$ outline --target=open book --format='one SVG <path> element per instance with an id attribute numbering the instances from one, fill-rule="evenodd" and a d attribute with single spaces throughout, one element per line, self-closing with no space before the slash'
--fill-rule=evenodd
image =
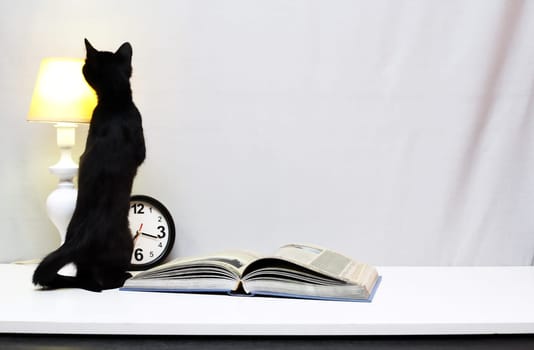
<path id="1" fill-rule="evenodd" d="M 355 301 L 370 301 L 379 282 L 379 277 L 376 269 L 368 264 L 360 263 L 340 254 L 327 249 L 310 245 L 290 244 L 281 247 L 273 256 L 264 257 L 245 251 L 229 251 L 213 255 L 188 258 L 180 258 L 138 274 L 126 281 L 122 290 L 133 291 L 181 292 L 200 293 L 227 293 L 233 295 L 256 295 L 316 299 Z"/>

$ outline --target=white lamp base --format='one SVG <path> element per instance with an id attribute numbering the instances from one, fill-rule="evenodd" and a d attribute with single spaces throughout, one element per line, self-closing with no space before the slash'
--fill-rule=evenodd
<path id="1" fill-rule="evenodd" d="M 76 205 L 77 193 L 73 180 L 77 174 L 78 166 L 72 159 L 71 154 L 71 149 L 74 144 L 75 131 L 76 125 L 71 123 L 59 123 L 55 125 L 57 129 L 57 142 L 61 152 L 60 160 L 54 165 L 49 168 L 50 172 L 59 177 L 59 182 L 58 186 L 47 198 L 46 204 L 48 216 L 59 232 L 61 245 L 65 242 L 66 232 L 74 211 Z M 69 264 L 59 271 L 60 274 L 74 276 L 76 273 L 75 265 Z"/>
<path id="2" fill-rule="evenodd" d="M 60 181 L 57 188 L 47 197 L 46 205 L 47 207 L 47 212 L 50 219 L 59 231 L 61 246 L 65 241 L 66 231 L 72 217 L 75 207 L 77 195 L 77 191 L 74 187 L 73 182 L 65 181 Z"/>

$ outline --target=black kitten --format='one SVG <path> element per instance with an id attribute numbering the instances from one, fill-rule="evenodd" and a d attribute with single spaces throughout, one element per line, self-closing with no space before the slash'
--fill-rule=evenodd
<path id="1" fill-rule="evenodd" d="M 130 43 L 124 43 L 115 53 L 98 51 L 85 39 L 87 55 L 83 71 L 84 77 L 97 93 L 98 103 L 94 110 L 88 134 L 85 150 L 80 159 L 78 182 L 78 194 L 75 210 L 67 230 L 65 243 L 45 258 L 37 268 L 33 276 L 33 283 L 48 289 L 73 287 L 96 291 L 120 287 L 130 275 L 126 272 L 129 267 L 133 248 L 133 242 L 128 220 L 129 206 L 132 185 L 138 167 L 145 159 L 145 147 L 141 117 L 139 112 L 133 102 L 129 80 L 132 70 L 131 65 L 132 49 Z M 74 277 L 58 275 L 57 272 L 68 263 L 75 263 L 78 274 Z"/>

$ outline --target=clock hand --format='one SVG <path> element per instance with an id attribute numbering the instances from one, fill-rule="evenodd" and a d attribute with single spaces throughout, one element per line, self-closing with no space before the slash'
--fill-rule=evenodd
<path id="1" fill-rule="evenodd" d="M 142 232 L 139 233 L 142 235 L 147 236 L 154 239 L 158 239 L 158 238 L 157 236 Z"/>
<path id="2" fill-rule="evenodd" d="M 141 230 L 143 226 L 143 223 L 141 223 L 141 224 L 138 230 L 137 230 L 135 235 L 133 239 L 135 245 L 136 241 L 140 235 L 141 234 Z"/>

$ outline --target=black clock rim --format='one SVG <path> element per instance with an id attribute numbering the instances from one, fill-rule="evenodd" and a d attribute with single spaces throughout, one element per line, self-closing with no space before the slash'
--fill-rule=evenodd
<path id="1" fill-rule="evenodd" d="M 165 218 L 169 227 L 169 238 L 168 243 L 163 252 L 156 259 L 149 263 L 139 264 L 134 264 L 130 263 L 129 271 L 145 270 L 153 267 L 159 264 L 165 260 L 168 256 L 174 245 L 175 239 L 175 226 L 174 221 L 171 214 L 167 208 L 158 200 L 152 197 L 145 195 L 135 194 L 130 197 L 130 202 L 135 201 L 140 201 L 147 202 L 158 209 L 162 214 Z"/>

